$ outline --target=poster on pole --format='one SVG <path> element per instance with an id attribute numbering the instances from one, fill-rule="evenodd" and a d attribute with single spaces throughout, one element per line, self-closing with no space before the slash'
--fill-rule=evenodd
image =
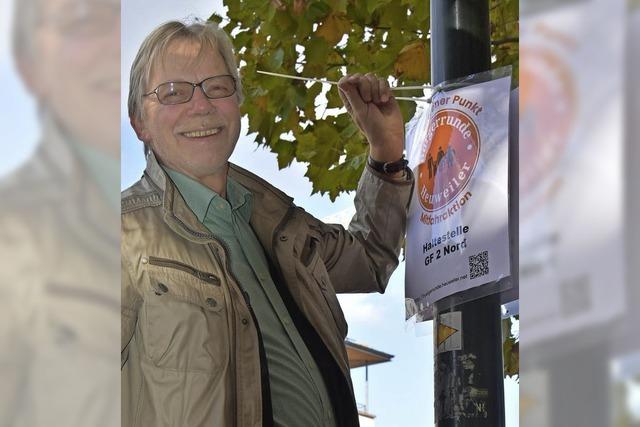
<path id="1" fill-rule="evenodd" d="M 417 321 L 431 320 L 433 303 L 452 294 L 499 280 L 510 275 L 508 158 L 509 154 L 509 105 L 511 78 L 510 66 L 446 83 L 432 97 L 429 107 L 417 114 L 407 126 L 406 138 L 409 166 L 417 177 L 409 213 L 406 247 L 406 265 L 405 287 L 407 318 L 417 315 Z"/>

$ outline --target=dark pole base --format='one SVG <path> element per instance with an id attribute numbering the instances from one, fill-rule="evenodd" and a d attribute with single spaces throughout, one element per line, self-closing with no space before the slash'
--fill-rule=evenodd
<path id="1" fill-rule="evenodd" d="M 436 303 L 436 314 L 434 323 L 435 351 L 435 419 L 438 427 L 459 427 L 463 426 L 496 427 L 504 426 L 504 386 L 502 356 L 502 342 L 500 300 L 499 294 L 494 294 L 483 298 L 458 305 L 447 304 L 447 299 Z M 460 311 L 462 322 L 462 349 L 438 353 L 438 326 L 442 314 Z"/>

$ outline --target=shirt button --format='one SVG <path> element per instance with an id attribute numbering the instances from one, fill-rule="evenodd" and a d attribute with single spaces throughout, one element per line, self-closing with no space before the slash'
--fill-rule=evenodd
<path id="1" fill-rule="evenodd" d="M 217 301 L 213 298 L 207 298 L 206 301 L 207 305 L 209 305 L 211 307 L 216 307 L 217 305 Z"/>
<path id="2" fill-rule="evenodd" d="M 279 238 L 280 241 L 285 242 L 288 240 L 288 236 L 284 235 L 281 235 Z"/>
<path id="3" fill-rule="evenodd" d="M 142 257 L 141 261 L 143 265 L 144 264 L 147 264 L 148 262 L 148 258 L 146 257 Z"/>
<path id="4" fill-rule="evenodd" d="M 244 325 L 248 325 L 248 320 L 245 318 L 242 319 L 242 324 Z"/>

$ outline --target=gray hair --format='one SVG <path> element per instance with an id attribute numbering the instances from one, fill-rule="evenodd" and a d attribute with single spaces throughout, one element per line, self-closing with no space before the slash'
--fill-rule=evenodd
<path id="1" fill-rule="evenodd" d="M 236 94 L 240 103 L 243 99 L 241 83 L 231 40 L 227 34 L 215 22 L 196 20 L 191 23 L 180 21 L 171 21 L 161 25 L 150 33 L 143 42 L 135 58 L 131 68 L 128 101 L 128 109 L 129 117 L 140 119 L 142 115 L 142 101 L 150 76 L 152 68 L 166 52 L 169 45 L 173 42 L 179 40 L 192 41 L 200 45 L 200 56 L 209 49 L 217 49 L 224 61 L 229 73 L 236 79 Z"/>

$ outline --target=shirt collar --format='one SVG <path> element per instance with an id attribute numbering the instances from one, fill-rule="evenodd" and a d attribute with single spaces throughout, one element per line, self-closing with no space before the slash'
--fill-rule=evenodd
<path id="1" fill-rule="evenodd" d="M 189 207 L 194 213 L 200 222 L 204 222 L 205 218 L 211 213 L 215 213 L 215 209 L 210 211 L 210 207 L 216 202 L 220 200 L 229 204 L 232 211 L 237 211 L 245 221 L 249 221 L 251 215 L 252 205 L 252 193 L 230 177 L 227 177 L 227 201 L 217 193 L 199 182 L 179 172 L 173 170 L 165 166 L 162 166 L 173 181 Z"/>

